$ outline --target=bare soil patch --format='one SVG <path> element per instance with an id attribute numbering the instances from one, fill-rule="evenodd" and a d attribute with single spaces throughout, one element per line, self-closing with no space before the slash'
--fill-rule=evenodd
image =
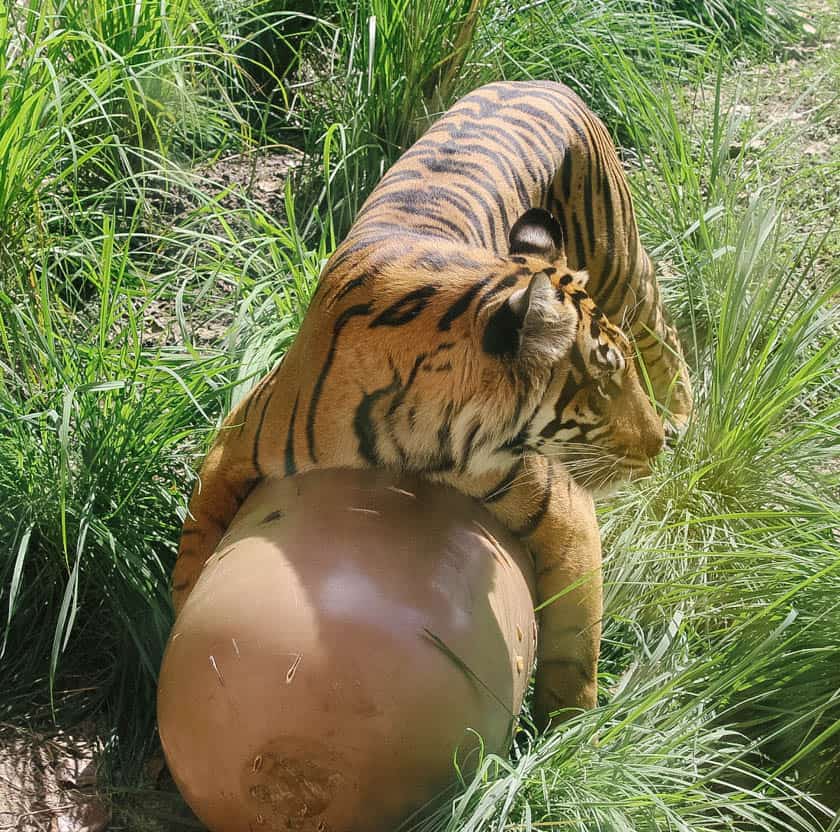
<path id="1" fill-rule="evenodd" d="M 0 726 L 0 830 L 14 830 L 18 832 L 101 832 L 107 828 L 111 819 L 110 801 L 99 790 L 97 762 L 102 750 L 102 743 L 92 723 L 83 723 L 68 731 L 57 730 L 51 733 L 41 733 L 6 724 Z"/>

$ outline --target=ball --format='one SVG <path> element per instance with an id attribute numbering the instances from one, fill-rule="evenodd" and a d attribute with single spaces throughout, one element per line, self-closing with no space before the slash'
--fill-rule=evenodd
<path id="1" fill-rule="evenodd" d="M 393 829 L 411 815 L 450 793 L 459 768 L 462 776 L 473 770 L 483 752 L 506 753 L 527 686 L 536 650 L 532 562 L 528 551 L 478 503 L 446 487 L 378 471 L 329 470 L 262 482 L 249 496 L 200 577 L 174 625 L 159 674 L 158 729 L 169 768 L 186 802 L 212 832 L 299 830 L 306 832 L 370 832 Z"/>

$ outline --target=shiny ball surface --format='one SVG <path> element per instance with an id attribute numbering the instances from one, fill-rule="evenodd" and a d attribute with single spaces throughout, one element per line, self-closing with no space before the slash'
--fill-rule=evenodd
<path id="1" fill-rule="evenodd" d="M 477 761 L 480 735 L 485 751 L 505 754 L 528 683 L 536 648 L 532 564 L 525 547 L 509 535 L 479 504 L 443 486 L 375 471 L 331 470 L 261 483 L 246 500 L 214 555 L 209 560 L 173 628 L 161 668 L 158 697 L 159 730 L 168 766 L 186 801 L 212 832 L 299 830 L 306 832 L 376 832 L 393 829 L 414 811 L 436 799 L 454 782 L 453 754 L 466 771 Z"/>

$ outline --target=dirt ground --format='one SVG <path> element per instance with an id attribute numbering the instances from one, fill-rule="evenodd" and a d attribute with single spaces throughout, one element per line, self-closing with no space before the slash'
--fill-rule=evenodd
<path id="1" fill-rule="evenodd" d="M 159 753 L 146 761 L 144 768 L 146 787 L 115 792 L 108 787 L 101 767 L 105 745 L 101 727 L 88 720 L 68 730 L 41 731 L 0 723 L 0 832 L 174 832 L 205 829 L 181 799 Z"/>
<path id="2" fill-rule="evenodd" d="M 97 793 L 97 758 L 103 749 L 93 724 L 83 724 L 69 732 L 39 733 L 3 723 L 0 727 L 0 830 L 14 830 L 18 832 L 100 832 L 108 827 L 111 817 L 109 802 Z"/>

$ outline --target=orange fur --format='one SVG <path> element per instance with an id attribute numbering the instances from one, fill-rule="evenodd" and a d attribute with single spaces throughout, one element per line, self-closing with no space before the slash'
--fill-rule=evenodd
<path id="1" fill-rule="evenodd" d="M 497 84 L 468 95 L 392 168 L 369 198 L 352 230 L 327 264 L 301 330 L 285 358 L 229 415 L 204 463 L 185 526 L 173 579 L 174 606 L 180 610 L 205 562 L 253 485 L 266 476 L 288 476 L 317 468 L 378 466 L 421 473 L 479 499 L 530 546 L 536 558 L 540 598 L 560 597 L 542 611 L 536 709 L 543 724 L 555 710 L 594 705 L 601 602 L 599 536 L 589 489 L 644 472 L 663 444 L 663 426 L 639 381 L 630 342 L 595 303 L 616 272 L 635 263 L 640 271 L 622 277 L 631 294 L 655 299 L 645 313 L 670 348 L 652 363 L 666 388 L 685 374 L 681 364 L 660 357 L 679 354 L 679 344 L 665 323 L 649 262 L 638 241 L 629 198 L 612 145 L 604 141 L 603 128 L 570 91 L 558 85 Z M 597 221 L 603 257 L 593 257 L 575 227 Z M 594 208 L 581 190 L 596 170 L 601 197 Z M 547 141 L 551 135 L 566 137 L 551 169 Z M 607 223 L 603 193 L 612 187 L 615 216 Z M 475 160 L 501 167 L 483 182 Z M 527 144 L 524 133 L 529 117 L 540 140 Z M 631 303 L 612 304 L 633 325 Z M 507 120 L 513 141 L 494 131 Z M 580 133 L 589 136 L 589 159 L 583 154 Z M 489 156 L 482 158 L 475 147 L 483 140 Z M 552 193 L 567 201 L 557 207 Z"/>

